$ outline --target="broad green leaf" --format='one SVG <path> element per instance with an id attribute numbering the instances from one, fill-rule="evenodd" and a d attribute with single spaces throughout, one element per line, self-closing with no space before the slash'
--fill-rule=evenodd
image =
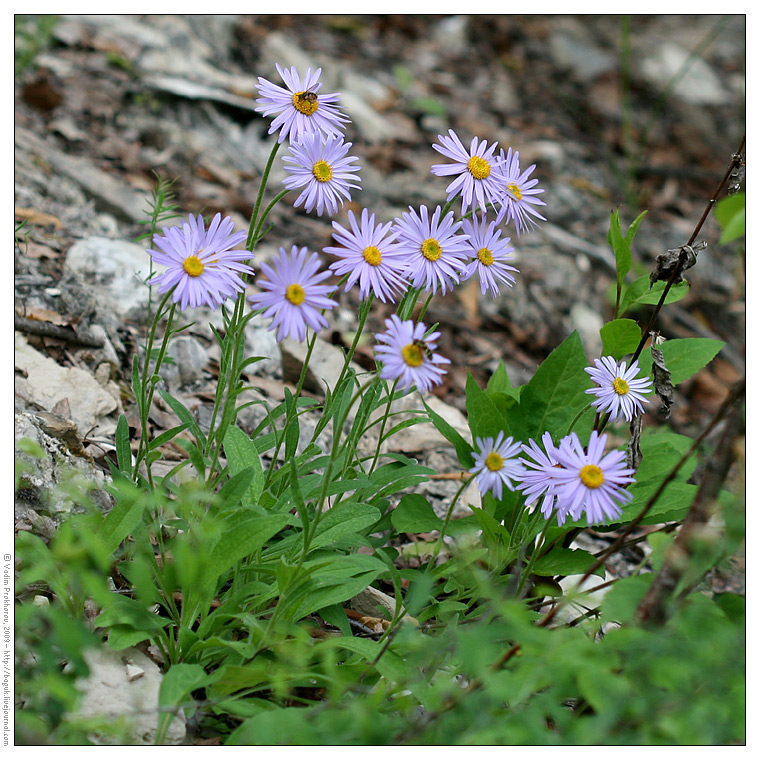
<path id="1" fill-rule="evenodd" d="M 566 576 L 584 573 L 596 560 L 589 552 L 579 549 L 574 550 L 561 547 L 557 547 L 538 559 L 533 566 L 533 573 L 540 576 Z M 604 569 L 600 568 L 594 574 L 604 578 Z"/>
<path id="2" fill-rule="evenodd" d="M 644 525 L 677 521 L 683 518 L 696 495 L 698 486 L 680 481 L 675 481 L 668 485 L 642 521 Z M 641 511 L 655 492 L 659 484 L 650 483 L 639 485 L 632 485 L 628 490 L 633 494 L 634 498 L 632 502 L 624 507 L 619 523 L 624 523 L 633 520 Z"/>
<path id="3" fill-rule="evenodd" d="M 398 533 L 424 533 L 439 529 L 442 524 L 442 520 L 435 513 L 425 497 L 419 494 L 405 494 L 391 514 L 391 522 Z"/>
<path id="4" fill-rule="evenodd" d="M 162 676 L 159 688 L 158 701 L 161 710 L 158 721 L 156 743 L 162 744 L 167 730 L 170 725 L 177 717 L 176 708 L 185 706 L 188 701 L 192 702 L 190 696 L 191 692 L 212 682 L 218 677 L 217 673 L 207 674 L 201 665 L 190 663 L 180 663 L 174 665 Z M 186 710 L 186 714 L 192 714 L 192 710 Z"/>
<path id="5" fill-rule="evenodd" d="M 293 619 L 299 619 L 310 613 L 336 603 L 345 602 L 363 590 L 380 575 L 387 572 L 386 565 L 374 556 L 355 554 L 334 556 L 328 560 L 315 559 L 303 565 L 311 574 L 295 593 L 289 594 L 287 601 L 294 605 Z"/>
<path id="6" fill-rule="evenodd" d="M 225 507 L 229 507 L 250 502 L 245 498 L 256 475 L 256 470 L 252 467 L 248 467 L 230 477 L 218 493 L 219 500 Z"/>
<path id="7" fill-rule="evenodd" d="M 496 394 L 501 393 L 515 400 L 519 400 L 521 387 L 513 387 L 509 378 L 504 362 L 501 360 L 496 370 L 487 383 L 486 391 L 490 394 Z"/>
<path id="8" fill-rule="evenodd" d="M 557 437 L 564 436 L 573 420 L 590 402 L 585 390 L 591 387 L 592 382 L 585 370 L 587 359 L 577 332 L 572 332 L 547 358 L 537 369 L 533 377 L 523 388 L 519 403 L 509 410 L 507 416 L 509 432 L 518 440 L 526 442 L 530 437 L 537 441 L 544 432 L 550 431 Z"/>
<path id="9" fill-rule="evenodd" d="M 188 663 L 180 663 L 174 665 L 162 676 L 159 689 L 159 707 L 166 709 L 179 707 L 188 697 L 192 691 L 208 684 L 213 679 L 213 675 L 209 676 L 201 665 Z"/>
<path id="10" fill-rule="evenodd" d="M 253 441 L 240 429 L 236 427 L 229 427 L 225 435 L 224 442 L 224 449 L 231 475 L 235 476 L 247 468 L 252 468 L 253 474 L 250 484 L 245 494 L 245 499 L 244 503 L 257 504 L 263 490 L 265 478 L 261 464 L 259 453 Z"/>
<path id="11" fill-rule="evenodd" d="M 744 193 L 738 193 L 727 197 L 718 202 L 715 208 L 715 214 L 723 230 L 719 241 L 719 245 L 724 245 L 746 235 L 746 201 Z"/>
<path id="12" fill-rule="evenodd" d="M 495 437 L 502 431 L 508 432 L 506 428 L 506 421 L 487 392 L 483 391 L 468 370 L 466 385 L 466 406 L 468 417 L 468 423 L 473 437 Z"/>
<path id="13" fill-rule="evenodd" d="M 254 553 L 263 547 L 266 542 L 287 524 L 290 516 L 281 514 L 262 515 L 244 509 L 229 514 L 225 521 L 225 531 L 213 549 L 208 563 L 203 573 L 208 591 L 212 589 L 221 575 L 241 559 Z"/>
<path id="14" fill-rule="evenodd" d="M 623 623 L 632 621 L 639 603 L 643 598 L 654 578 L 651 574 L 631 576 L 617 579 L 608 593 L 605 597 L 601 607 L 601 617 L 603 621 Z"/>
<path id="15" fill-rule="evenodd" d="M 605 324 L 600 330 L 603 346 L 603 355 L 611 356 L 618 362 L 626 355 L 634 352 L 641 339 L 641 328 L 634 320 L 626 319 L 617 319 Z"/>
<path id="16" fill-rule="evenodd" d="M 393 683 L 405 683 L 409 678 L 409 673 L 406 665 L 402 657 L 391 649 L 383 647 L 380 643 L 366 638 L 352 637 L 344 638 L 327 639 L 320 643 L 321 648 L 330 647 L 337 647 L 360 655 L 369 663 L 377 662 L 374 667 L 386 678 Z"/>
<path id="17" fill-rule="evenodd" d="M 339 604 L 334 604 L 316 611 L 326 623 L 339 629 L 344 637 L 352 637 L 351 627 L 345 609 Z"/>
<path id="18" fill-rule="evenodd" d="M 161 629 L 171 621 L 152 612 L 142 603 L 125 596 L 116 596 L 109 603 L 108 607 L 102 610 L 93 623 L 98 627 L 111 627 L 115 625 L 127 626 L 143 633 L 143 638 L 148 638 L 150 634 Z"/>
<path id="19" fill-rule="evenodd" d="M 113 553 L 127 536 L 137 527 L 141 520 L 147 503 L 140 493 L 135 493 L 123 494 L 105 518 L 98 532 L 99 537 L 109 553 Z"/>
<path id="20" fill-rule="evenodd" d="M 334 543 L 349 536 L 354 535 L 377 522 L 381 517 L 380 511 L 376 508 L 366 504 L 354 502 L 342 502 L 322 515 L 310 548 L 314 549 Z"/>
<path id="21" fill-rule="evenodd" d="M 658 348 L 662 350 L 666 366 L 670 372 L 673 385 L 678 385 L 705 367 L 719 352 L 725 343 L 719 340 L 703 338 L 685 338 L 664 341 Z M 643 374 L 651 376 L 652 364 L 651 350 L 647 349 L 642 352 L 639 361 L 639 366 Z"/>
<path id="22" fill-rule="evenodd" d="M 662 281 L 655 282 L 652 286 L 648 275 L 644 275 L 623 289 L 619 311 L 619 316 L 623 314 L 634 305 L 643 304 L 653 305 L 658 303 L 666 284 Z M 673 285 L 669 291 L 664 303 L 669 304 L 679 301 L 689 293 L 689 283 L 685 280 L 680 283 Z"/>

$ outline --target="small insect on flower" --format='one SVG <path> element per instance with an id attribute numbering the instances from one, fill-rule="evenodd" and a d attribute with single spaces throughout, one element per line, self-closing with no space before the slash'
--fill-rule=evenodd
<path id="1" fill-rule="evenodd" d="M 423 288 L 436 293 L 439 286 L 443 295 L 461 281 L 469 249 L 467 236 L 458 233 L 463 222 L 455 222 L 453 212 L 449 212 L 441 219 L 442 208 L 438 206 L 431 217 L 426 206 L 421 206 L 418 215 L 412 207 L 395 220 L 394 231 L 398 238 L 400 249 L 407 257 L 407 269 L 405 273 L 415 288 Z"/>
<path id="2" fill-rule="evenodd" d="M 289 175 L 284 178 L 283 183 L 289 190 L 304 188 L 294 203 L 295 207 L 303 205 L 305 211 L 310 212 L 316 209 L 318 216 L 326 212 L 333 216 L 343 204 L 345 199 L 351 200 L 350 188 L 360 188 L 360 179 L 356 173 L 362 168 L 354 165 L 358 158 L 346 155 L 353 143 L 345 143 L 341 136 L 324 137 L 318 133 L 303 134 L 298 141 L 291 143 L 289 150 L 292 155 L 283 157 L 283 161 L 286 165 L 285 170 Z"/>
<path id="3" fill-rule="evenodd" d="M 502 208 L 497 215 L 497 223 L 514 221 L 516 232 L 518 236 L 524 231 L 536 225 L 535 218 L 546 221 L 534 206 L 547 204 L 535 196 L 545 191 L 535 187 L 538 183 L 538 179 L 528 179 L 535 168 L 533 164 L 521 173 L 518 153 L 509 148 L 505 157 L 504 150 L 500 151 L 500 161 L 497 171 L 500 183 L 501 193 L 500 201 Z"/>
<path id="4" fill-rule="evenodd" d="M 510 287 L 516 281 L 511 272 L 518 272 L 517 268 L 506 263 L 514 258 L 511 254 L 514 250 L 509 244 L 511 238 L 500 239 L 501 233 L 495 221 L 488 223 L 485 214 L 480 214 L 480 221 L 465 219 L 463 223 L 463 232 L 470 237 L 468 243 L 473 260 L 464 271 L 464 278 L 467 279 L 477 272 L 480 279 L 481 289 L 483 296 L 489 288 L 492 296 L 497 297 L 500 293 L 498 282 L 503 283 Z"/>
<path id="5" fill-rule="evenodd" d="M 295 97 L 298 102 L 302 104 L 308 103 L 311 106 L 316 106 L 318 103 L 318 98 L 316 93 L 310 92 L 298 92 Z M 304 106 L 304 110 L 308 110 L 308 106 Z"/>
<path id="6" fill-rule="evenodd" d="M 618 519 L 622 513 L 621 506 L 633 500 L 633 495 L 623 488 L 634 481 L 634 470 L 625 467 L 625 452 L 616 450 L 603 454 L 608 436 L 593 430 L 586 451 L 575 432 L 561 440 L 555 455 L 563 469 L 558 469 L 554 475 L 558 500 L 567 510 L 572 518 L 577 521 L 585 511 L 588 525 L 600 524 L 608 520 Z"/>
<path id="7" fill-rule="evenodd" d="M 479 207 L 484 214 L 490 206 L 495 208 L 503 193 L 503 189 L 499 175 L 495 170 L 499 166 L 499 161 L 494 154 L 497 146 L 495 141 L 489 148 L 485 139 L 479 142 L 477 137 L 473 137 L 468 152 L 454 131 L 450 128 L 447 136 L 437 135 L 441 145 L 433 144 L 433 148 L 444 156 L 453 160 L 453 164 L 436 164 L 431 167 L 431 172 L 437 176 L 458 175 L 447 187 L 447 202 L 461 194 L 462 200 L 462 215 L 471 207 Z"/>
<path id="8" fill-rule="evenodd" d="M 277 70 L 285 84 L 285 88 L 274 84 L 261 77 L 258 77 L 260 97 L 256 100 L 260 104 L 255 110 L 266 116 L 276 115 L 267 133 L 271 134 L 279 130 L 278 142 L 299 140 L 304 134 L 318 132 L 325 136 L 340 135 L 344 125 L 350 121 L 335 105 L 340 99 L 339 93 L 319 94 L 322 85 L 319 81 L 321 68 L 312 73 L 310 67 L 302 79 L 299 75 L 295 66 L 285 70 L 276 64 Z"/>
<path id="9" fill-rule="evenodd" d="M 636 378 L 639 372 L 638 361 L 634 361 L 627 370 L 625 360 L 618 364 L 612 356 L 605 356 L 594 360 L 596 367 L 584 368 L 598 386 L 585 391 L 597 397 L 591 404 L 601 413 L 609 412 L 611 421 L 617 421 L 623 418 L 629 422 L 636 416 L 643 412 L 643 404 L 648 401 L 643 394 L 652 393 L 652 383 L 648 377 Z"/>
<path id="10" fill-rule="evenodd" d="M 319 256 L 314 252 L 307 260 L 308 250 L 305 246 L 299 250 L 294 244 L 289 258 L 284 248 L 279 248 L 279 256 L 274 259 L 272 267 L 262 262 L 262 272 L 269 280 L 257 279 L 257 285 L 267 291 L 248 297 L 253 307 L 265 309 L 263 316 L 272 320 L 269 330 L 278 329 L 277 340 L 281 341 L 288 336 L 301 343 L 305 338 L 307 326 L 317 332 L 329 324 L 321 312 L 338 306 L 335 301 L 326 296 L 334 290 L 332 286 L 318 284 L 330 276 L 330 271 L 319 272 Z"/>
<path id="11" fill-rule="evenodd" d="M 245 274 L 253 275 L 253 269 L 246 262 L 254 257 L 250 251 L 234 249 L 238 245 L 244 242 L 247 236 L 246 232 L 234 232 L 234 222 L 229 218 L 222 219 L 221 214 L 216 214 L 207 229 L 202 217 L 190 215 L 187 222 L 168 228 L 163 228 L 163 235 L 157 235 L 154 239 L 155 244 L 160 250 L 147 249 L 149 254 L 157 265 L 166 267 L 165 271 L 154 276 L 148 284 L 159 284 L 158 292 L 163 293 L 173 289 L 172 299 L 184 312 L 185 308 L 206 305 L 213 309 L 221 305 L 224 301 L 245 289 L 245 283 L 242 278 Z"/>
<path id="12" fill-rule="evenodd" d="M 364 300 L 371 292 L 383 302 L 394 301 L 398 295 L 409 286 L 403 275 L 406 265 L 406 257 L 399 244 L 395 240 L 395 234 L 389 234 L 392 222 L 375 225 L 375 214 L 369 215 L 367 209 L 362 210 L 360 224 L 356 219 L 353 211 L 348 209 L 349 230 L 333 220 L 333 237 L 340 247 L 334 246 L 323 248 L 325 253 L 337 256 L 339 260 L 332 263 L 329 268 L 339 277 L 348 275 L 345 287 L 347 292 L 358 280 L 360 289 L 360 298 Z"/>
<path id="13" fill-rule="evenodd" d="M 511 481 L 520 479 L 524 472 L 524 467 L 516 457 L 521 449 L 521 442 L 515 442 L 512 436 L 505 438 L 504 433 L 500 432 L 495 441 L 492 437 L 484 438 L 476 437 L 478 452 L 474 454 L 475 466 L 468 471 L 475 474 L 481 497 L 490 491 L 496 499 L 502 499 L 504 484 L 511 491 L 515 491 L 515 484 Z"/>
<path id="14" fill-rule="evenodd" d="M 451 361 L 435 352 L 439 331 L 426 336 L 426 326 L 422 323 L 414 324 L 412 320 L 401 321 L 396 314 L 385 320 L 386 332 L 374 335 L 378 343 L 375 349 L 376 359 L 383 364 L 379 375 L 381 379 L 398 381 L 398 390 L 405 391 L 416 385 L 421 394 L 441 383 L 446 372 L 442 367 Z"/>

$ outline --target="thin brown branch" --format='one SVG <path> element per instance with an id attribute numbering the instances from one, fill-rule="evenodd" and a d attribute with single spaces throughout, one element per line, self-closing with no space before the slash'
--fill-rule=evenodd
<path id="1" fill-rule="evenodd" d="M 744 431 L 744 422 L 741 407 L 738 399 L 713 455 L 708 460 L 700 482 L 699 488 L 685 518 L 681 529 L 667 553 L 662 567 L 638 607 L 635 616 L 641 623 L 655 625 L 663 623 L 667 617 L 666 604 L 669 597 L 673 594 L 687 567 L 689 558 L 693 555 L 695 542 L 702 528 L 710 518 L 710 505 L 717 496 L 722 485 L 734 460 L 732 443 Z"/>

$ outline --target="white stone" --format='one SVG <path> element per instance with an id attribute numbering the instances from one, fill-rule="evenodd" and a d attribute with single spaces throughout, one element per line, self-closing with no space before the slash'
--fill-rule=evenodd
<path id="1" fill-rule="evenodd" d="M 66 368 L 32 348 L 18 332 L 15 337 L 15 367 L 25 376 L 16 378 L 21 396 L 50 412 L 64 399 L 68 400 L 71 418 L 76 425 L 80 436 L 84 437 L 95 429 L 102 418 L 117 410 L 118 404 L 108 391 L 101 387 L 92 375 L 85 371 L 74 367 Z"/>
<path id="2" fill-rule="evenodd" d="M 64 267 L 64 274 L 74 274 L 93 287 L 99 308 L 116 314 L 121 319 L 145 320 L 148 302 L 149 290 L 144 281 L 150 273 L 151 261 L 145 249 L 133 243 L 101 237 L 91 237 L 75 243 L 67 252 Z"/>
<path id="3" fill-rule="evenodd" d="M 162 676 L 158 666 L 138 649 L 132 648 L 117 652 L 104 648 L 86 650 L 84 655 L 90 671 L 88 678 L 78 679 L 76 684 L 83 696 L 76 714 L 77 718 L 101 719 L 107 724 L 120 724 L 124 722 L 127 727 L 129 743 L 136 745 L 151 745 L 155 743 L 159 712 L 158 697 Z M 170 724 L 164 741 L 165 745 L 180 745 L 186 737 L 185 714 L 181 708 Z M 101 732 L 94 732 L 87 737 L 95 744 L 108 745 L 119 741 L 120 737 L 113 737 Z M 130 678 L 130 671 L 133 675 L 137 670 L 143 670 L 142 676 Z"/>

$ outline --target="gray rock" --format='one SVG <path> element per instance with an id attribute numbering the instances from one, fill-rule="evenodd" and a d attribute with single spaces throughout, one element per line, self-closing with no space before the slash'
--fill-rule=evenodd
<path id="1" fill-rule="evenodd" d="M 400 430 L 396 433 L 384 444 L 383 449 L 403 453 L 421 452 L 439 448 L 452 448 L 451 444 L 446 440 L 430 422 L 422 422 Z M 468 441 L 471 435 L 465 417 L 459 410 L 446 404 L 435 396 L 427 395 L 424 400 L 429 406 Z M 407 410 L 424 410 L 418 394 L 414 392 L 405 396 L 394 403 L 392 407 L 393 412 L 401 412 Z M 405 419 L 417 415 L 407 414 L 393 417 L 392 424 L 396 424 Z M 384 413 L 384 406 L 376 412 L 374 416 L 378 416 Z"/>
<path id="2" fill-rule="evenodd" d="M 55 172 L 61 173 L 81 186 L 86 195 L 92 197 L 101 209 L 112 213 L 120 218 L 134 222 L 145 218 L 145 197 L 141 194 L 134 192 L 127 186 L 109 174 L 99 169 L 87 158 L 65 154 L 27 130 L 17 126 L 15 130 L 15 140 L 18 145 L 33 153 L 52 167 Z"/>
<path id="3" fill-rule="evenodd" d="M 396 599 L 373 587 L 369 586 L 351 599 L 349 605 L 351 609 L 363 615 L 370 617 L 377 617 L 387 620 L 392 620 L 396 609 Z M 418 621 L 414 618 L 408 615 L 403 615 L 403 620 L 418 625 Z"/>
<path id="4" fill-rule="evenodd" d="M 15 415 L 15 457 L 21 477 L 15 510 L 17 520 L 27 520 L 37 533 L 47 538 L 51 537 L 55 527 L 44 513 L 55 516 L 75 510 L 88 490 L 90 501 L 107 511 L 112 503 L 109 495 L 103 490 L 108 481 L 107 476 L 86 457 L 82 444 L 71 423 L 56 416 L 44 413 L 24 412 Z M 73 480 L 78 481 L 79 487 L 67 491 L 58 487 Z M 32 453 L 35 448 L 42 453 L 40 457 Z"/>
<path id="5" fill-rule="evenodd" d="M 23 399 L 48 411 L 53 411 L 57 404 L 67 400 L 71 419 L 76 426 L 80 436 L 84 437 L 96 429 L 104 422 L 103 418 L 118 410 L 118 403 L 108 391 L 101 387 L 92 375 L 85 371 L 74 367 L 65 368 L 32 348 L 20 334 L 16 334 L 15 343 L 15 365 L 21 376 L 16 376 L 16 393 Z"/>
<path id="6" fill-rule="evenodd" d="M 180 387 L 185 386 L 201 378 L 205 367 L 208 362 L 208 353 L 204 345 L 193 336 L 181 335 L 172 339 L 166 352 L 176 363 L 163 365 L 161 373 L 173 392 Z"/>
<path id="7" fill-rule="evenodd" d="M 162 675 L 157 665 L 139 650 L 132 648 L 116 652 L 105 648 L 85 651 L 84 655 L 90 671 L 88 678 L 77 679 L 76 685 L 82 694 L 81 702 L 73 718 L 80 719 L 102 720 L 104 728 L 88 735 L 89 741 L 99 745 L 108 745 L 120 743 L 125 739 L 132 745 L 153 745 L 156 740 L 159 713 L 158 698 Z M 171 720 L 163 744 L 173 746 L 182 744 L 186 735 L 185 712 L 180 708 L 177 715 Z M 122 735 L 113 735 L 105 729 L 109 725 L 116 725 L 123 730 Z"/>
<path id="8" fill-rule="evenodd" d="M 246 332 L 245 343 L 246 357 L 263 357 L 262 359 L 249 367 L 248 371 L 255 374 L 276 378 L 282 377 L 282 358 L 279 344 L 276 339 L 276 331 L 269 331 L 269 320 L 264 320 L 260 314 L 250 319 L 245 328 Z"/>
<path id="9" fill-rule="evenodd" d="M 569 317 L 570 325 L 570 330 L 577 330 L 587 354 L 587 356 L 600 356 L 602 349 L 602 342 L 600 334 L 600 330 L 604 324 L 603 318 L 594 310 L 582 303 L 575 303 L 571 308 Z"/>
<path id="10" fill-rule="evenodd" d="M 332 392 L 335 387 L 345 362 L 344 352 L 339 348 L 328 343 L 317 336 L 309 362 L 304 383 L 304 388 L 315 393 L 324 394 L 328 387 Z M 300 343 L 288 338 L 279 343 L 282 354 L 283 377 L 288 382 L 297 383 L 307 355 L 307 342 Z M 353 362 L 350 366 L 359 374 L 365 371 Z"/>
<path id="11" fill-rule="evenodd" d="M 674 77 L 678 77 L 672 93 L 684 102 L 694 105 L 717 106 L 732 102 L 736 99 L 724 86 L 709 64 L 703 58 L 696 58 L 688 63 L 688 70 L 686 68 L 690 55 L 689 51 L 672 42 L 666 42 L 641 62 L 641 71 L 652 86 L 661 91 Z"/>
<path id="12" fill-rule="evenodd" d="M 615 71 L 618 64 L 616 57 L 611 53 L 596 48 L 584 34 L 583 38 L 563 30 L 552 33 L 549 43 L 552 56 L 561 67 L 569 69 L 577 80 L 584 82 L 589 82 L 608 72 Z"/>
<path id="13" fill-rule="evenodd" d="M 105 314 L 113 313 L 126 320 L 144 321 L 148 304 L 149 290 L 144 281 L 150 271 L 150 258 L 145 249 L 133 243 L 101 237 L 92 237 L 76 242 L 67 252 L 64 267 L 64 276 L 75 275 L 94 288 L 99 311 Z"/>

